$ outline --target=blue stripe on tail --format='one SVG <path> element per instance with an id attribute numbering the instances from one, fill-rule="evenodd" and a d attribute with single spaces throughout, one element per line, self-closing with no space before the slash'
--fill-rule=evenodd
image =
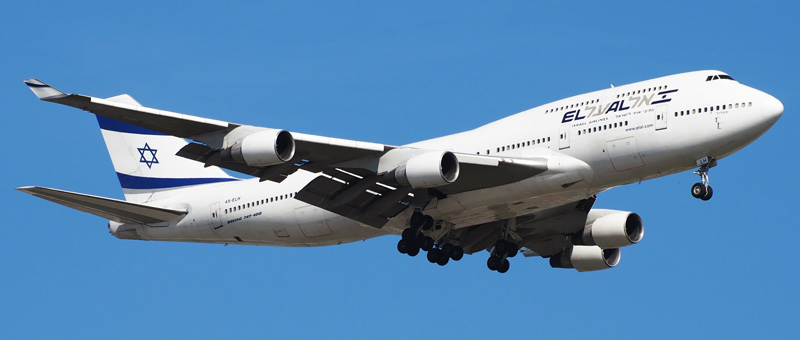
<path id="1" fill-rule="evenodd" d="M 126 189 L 161 189 L 178 187 L 205 184 L 234 181 L 239 180 L 235 178 L 163 178 L 141 177 L 117 173 L 121 186 Z"/>

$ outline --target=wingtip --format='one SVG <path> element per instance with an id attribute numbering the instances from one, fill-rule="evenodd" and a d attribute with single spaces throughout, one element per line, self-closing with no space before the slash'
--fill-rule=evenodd
<path id="1" fill-rule="evenodd" d="M 65 93 L 37 79 L 34 78 L 24 79 L 24 82 L 39 99 L 44 100 L 66 96 Z"/>

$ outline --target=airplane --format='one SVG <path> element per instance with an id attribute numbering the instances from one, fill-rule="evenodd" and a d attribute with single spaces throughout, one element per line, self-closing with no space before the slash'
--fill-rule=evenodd
<path id="1" fill-rule="evenodd" d="M 126 200 L 114 199 L 42 187 L 21 187 L 16 190 L 107 219 L 109 232 L 120 239 L 282 246 L 316 246 L 335 245 L 387 235 L 400 235 L 396 250 L 413 257 L 425 250 L 428 261 L 443 266 L 468 254 L 488 251 L 487 267 L 502 274 L 510 269 L 509 259 L 519 254 L 549 259 L 550 267 L 592 271 L 613 268 L 621 261 L 620 248 L 638 243 L 644 236 L 643 219 L 634 212 L 593 208 L 599 194 L 612 188 L 694 169 L 700 179 L 690 190 L 693 197 L 707 201 L 714 194 L 707 173 L 722 159 L 752 143 L 776 123 L 785 108 L 778 98 L 742 84 L 722 71 L 706 70 L 667 76 L 583 94 L 548 103 L 461 133 L 399 146 L 334 138 L 222 121 L 145 107 L 127 94 L 104 99 L 77 94 L 67 94 L 34 78 L 24 81 L 39 99 L 78 108 L 95 114 Z M 229 175 L 232 171 L 253 177 L 245 180 Z"/>

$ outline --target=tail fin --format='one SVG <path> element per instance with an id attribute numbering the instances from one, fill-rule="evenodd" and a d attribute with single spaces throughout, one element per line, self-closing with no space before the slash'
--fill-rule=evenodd
<path id="1" fill-rule="evenodd" d="M 202 164 L 176 155 L 179 150 L 188 144 L 185 140 L 97 115 L 98 121 L 115 170 L 127 201 L 136 202 L 145 202 L 165 197 L 173 190 L 197 185 L 238 180 L 217 167 L 206 167 Z M 120 95 L 107 100 L 133 105 L 142 106 L 129 95 Z"/>

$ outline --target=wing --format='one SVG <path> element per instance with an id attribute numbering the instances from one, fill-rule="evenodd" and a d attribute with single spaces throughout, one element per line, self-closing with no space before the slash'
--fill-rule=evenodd
<path id="1" fill-rule="evenodd" d="M 310 171 L 319 170 L 329 165 L 382 154 L 393 147 L 387 145 L 297 133 L 291 133 L 295 147 L 293 162 L 260 166 L 222 159 L 221 151 L 230 146 L 247 135 L 274 129 L 261 128 L 145 107 L 126 95 L 105 99 L 76 94 L 67 94 L 37 79 L 28 79 L 24 81 L 39 99 L 81 109 L 105 117 L 162 133 L 196 141 L 180 151 L 177 155 L 205 163 L 208 166 L 213 165 L 260 178 L 279 182 L 292 173 L 301 165 L 305 165 Z M 127 100 L 118 100 L 123 96 Z"/>
<path id="2" fill-rule="evenodd" d="M 182 217 L 186 215 L 186 211 L 163 208 L 129 202 L 108 198 L 42 187 L 21 187 L 16 189 L 18 190 L 77 210 L 85 212 L 110 220 L 122 223 L 129 223 L 150 224 L 168 222 Z"/>
<path id="3" fill-rule="evenodd" d="M 462 154 L 437 150 L 425 150 L 319 136 L 232 123 L 144 107 L 127 95 L 103 99 L 77 94 L 67 94 L 35 79 L 27 79 L 26 83 L 39 99 L 78 108 L 112 119 L 166 134 L 194 140 L 176 154 L 203 163 L 207 166 L 216 166 L 278 183 L 301 168 L 321 175 L 311 182 L 297 194 L 297 199 L 378 228 L 409 206 L 424 207 L 431 197 L 439 197 L 512 183 L 547 171 L 548 159 L 521 159 Z M 453 172 L 449 178 L 440 173 L 445 165 Z"/>

